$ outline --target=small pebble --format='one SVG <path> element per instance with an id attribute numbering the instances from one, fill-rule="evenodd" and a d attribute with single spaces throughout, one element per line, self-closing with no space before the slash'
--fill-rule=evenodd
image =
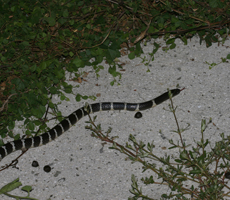
<path id="1" fill-rule="evenodd" d="M 33 161 L 32 163 L 32 167 L 38 167 L 39 165 L 39 163 L 37 161 Z"/>
<path id="2" fill-rule="evenodd" d="M 45 165 L 47 166 L 44 166 L 43 170 L 48 173 L 51 171 L 51 167 L 49 165 Z"/>
<path id="3" fill-rule="evenodd" d="M 137 119 L 142 117 L 142 113 L 141 112 L 137 112 L 134 117 L 137 118 Z"/>

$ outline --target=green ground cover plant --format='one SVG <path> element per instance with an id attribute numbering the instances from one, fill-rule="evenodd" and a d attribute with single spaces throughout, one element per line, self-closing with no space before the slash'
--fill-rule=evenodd
<path id="1" fill-rule="evenodd" d="M 58 109 L 58 105 L 52 102 L 52 95 L 58 95 L 61 101 L 68 101 L 66 93 L 72 94 L 76 97 L 76 101 L 89 98 L 95 99 L 95 96 L 87 96 L 83 94 L 73 94 L 73 87 L 66 79 L 66 72 L 71 73 L 74 81 L 79 81 L 85 66 L 91 66 L 99 78 L 99 71 L 104 70 L 101 64 L 104 61 L 110 65 L 109 72 L 113 78 L 111 85 L 118 84 L 121 77 L 119 71 L 123 67 L 116 61 L 120 56 L 127 55 L 131 59 L 141 57 L 142 51 L 140 43 L 161 37 L 165 39 L 165 45 L 161 46 L 155 42 L 150 61 L 142 58 L 147 67 L 145 71 L 155 70 L 147 65 L 154 60 L 155 54 L 159 48 L 163 48 L 166 52 L 176 47 L 175 39 L 180 38 L 186 45 L 193 36 L 198 35 L 200 39 L 200 44 L 209 47 L 215 42 L 224 43 L 229 33 L 230 2 L 222 0 L 196 1 L 190 0 L 167 1 L 163 0 L 141 0 L 129 1 L 103 0 L 99 1 L 93 0 L 76 1 L 72 0 L 49 1 L 43 0 L 28 0 L 8 1 L 0 0 L 0 118 L 0 138 L 11 137 L 13 141 L 23 137 L 14 133 L 15 121 L 24 121 L 25 137 L 32 137 L 48 130 L 47 121 L 56 119 L 60 121 L 64 118 Z M 51 119 L 47 119 L 48 112 L 55 116 Z M 207 64 L 212 68 L 216 63 Z M 4 144 L 3 140 L 0 140 L 0 145 Z M 183 159 L 181 165 L 187 163 Z M 221 61 L 226 62 L 227 57 Z M 189 158 L 193 159 L 189 153 Z M 137 192 L 136 188 L 132 191 Z"/>
<path id="2" fill-rule="evenodd" d="M 179 38 L 187 44 L 187 39 L 199 34 L 200 42 L 205 41 L 207 46 L 211 46 L 213 42 L 223 42 L 228 35 L 229 13 L 229 2 L 215 0 L 207 2 L 201 1 L 135 1 L 72 1 L 33 1 L 2 1 L 0 25 L 1 29 L 0 36 L 0 56 L 1 60 L 0 93 L 0 116 L 1 120 L 0 135 L 4 139 L 7 135 L 15 139 L 19 139 L 20 135 L 14 135 L 12 131 L 15 125 L 15 121 L 25 119 L 26 135 L 32 136 L 47 129 L 46 123 L 44 118 L 47 108 L 51 108 L 55 116 L 61 121 L 61 115 L 56 105 L 51 100 L 51 95 L 58 95 L 61 101 L 68 100 L 64 93 L 72 93 L 72 86 L 66 82 L 65 72 L 71 72 L 77 81 L 81 74 L 80 69 L 91 65 L 96 74 L 104 68 L 99 64 L 104 60 L 110 65 L 109 72 L 115 79 L 109 84 L 113 85 L 122 75 L 116 70 L 123 67 L 116 62 L 116 58 L 126 54 L 132 59 L 136 56 L 140 56 L 142 52 L 140 42 L 144 40 L 163 36 L 166 42 L 163 48 L 169 50 L 175 48 L 175 39 Z M 154 55 L 160 47 L 156 42 L 155 47 L 151 55 L 151 59 L 147 63 L 154 60 Z M 80 94 L 75 94 L 77 102 L 88 97 Z"/>

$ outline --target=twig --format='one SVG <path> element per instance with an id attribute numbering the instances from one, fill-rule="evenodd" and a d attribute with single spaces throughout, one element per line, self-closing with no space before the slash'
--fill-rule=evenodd
<path id="1" fill-rule="evenodd" d="M 15 95 L 17 95 L 17 93 L 13 93 L 15 94 L 11 94 L 3 104 L 1 108 L 0 107 L 0 112 L 1 112 L 4 110 L 5 104 L 6 106 L 7 107 L 8 102 L 11 97 Z M 6 109 L 7 109 L 7 108 L 6 107 Z"/>

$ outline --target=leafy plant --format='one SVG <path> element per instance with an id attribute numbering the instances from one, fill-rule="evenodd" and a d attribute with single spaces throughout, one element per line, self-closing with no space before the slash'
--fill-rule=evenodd
<path id="1" fill-rule="evenodd" d="M 140 0 L 132 1 L 110 1 L 104 0 L 100 1 L 92 0 L 76 1 L 75 0 L 54 2 L 29 0 L 24 1 L 1 1 L 0 36 L 0 102 L 1 106 L 0 111 L 0 136 L 4 139 L 7 135 L 15 139 L 19 139 L 20 135 L 15 135 L 12 131 L 16 122 L 25 119 L 26 135 L 33 136 L 38 133 L 47 130 L 45 115 L 48 106 L 53 109 L 53 115 L 60 118 L 61 114 L 56 104 L 51 101 L 51 95 L 58 95 L 61 101 L 68 100 L 64 93 L 72 93 L 72 87 L 66 80 L 66 71 L 75 75 L 75 81 L 82 74 L 78 71 L 86 66 L 92 66 L 98 78 L 98 72 L 101 68 L 101 63 L 104 59 L 110 67 L 108 72 L 115 78 L 110 84 L 112 85 L 117 82 L 117 78 L 121 78 L 121 74 L 117 71 L 117 67 L 121 67 L 115 60 L 122 55 L 127 55 L 131 59 L 142 54 L 142 49 L 140 43 L 143 39 L 159 38 L 163 35 L 166 42 L 165 51 L 175 48 L 175 38 L 179 38 L 187 45 L 187 39 L 198 33 L 201 42 L 205 41 L 207 46 L 211 46 L 213 42 L 224 41 L 228 34 L 230 4 L 226 1 L 214 0 L 206 2 L 181 0 L 182 1 L 144 1 Z M 149 61 L 143 61 L 147 64 L 154 59 L 154 55 L 160 47 L 155 41 L 155 48 L 151 54 Z M 79 94 L 77 100 L 85 95 Z"/>
<path id="2" fill-rule="evenodd" d="M 19 180 L 19 178 L 18 178 L 4 186 L 0 189 L 0 195 L 4 195 L 15 199 L 18 200 L 22 199 L 23 200 L 27 199 L 30 200 L 38 200 L 38 199 L 30 197 L 30 192 L 32 189 L 32 187 L 30 186 L 23 186 L 21 189 L 22 191 L 27 192 L 27 196 L 21 196 L 13 195 L 8 192 L 10 192 L 16 189 L 17 188 L 19 188 L 22 184 Z"/>
<path id="3" fill-rule="evenodd" d="M 198 34 L 201 44 L 203 40 L 208 48 L 214 42 L 224 42 L 228 35 L 230 5 L 228 1 L 215 0 L 205 1 L 182 0 L 178 1 L 170 0 L 149 1 L 145 0 L 127 1 L 90 0 L 78 1 L 73 0 L 67 1 L 63 0 L 57 1 L 32 0 L 6 1 L 1 0 L 0 36 L 0 138 L 10 137 L 16 140 L 22 136 L 13 134 L 15 122 L 24 120 L 25 133 L 27 137 L 32 137 L 47 130 L 47 113 L 51 109 L 54 119 L 63 120 L 62 114 L 58 109 L 58 105 L 52 102 L 52 95 L 58 95 L 61 101 L 69 100 L 64 93 L 72 93 L 73 88 L 66 80 L 66 71 L 76 76 L 72 79 L 78 81 L 85 66 L 91 66 L 99 78 L 98 72 L 103 69 L 100 64 L 104 59 L 110 67 L 109 72 L 114 79 L 110 84 L 114 85 L 121 76 L 117 69 L 122 66 L 116 63 L 116 59 L 122 55 L 127 55 L 131 59 L 141 55 L 142 51 L 140 43 L 145 39 L 156 39 L 163 36 L 166 44 L 163 48 L 166 52 L 176 47 L 175 38 L 180 38 L 186 46 L 189 38 Z M 160 47 L 155 41 L 155 48 L 150 55 L 150 59 L 143 58 L 143 62 L 147 65 L 154 60 L 154 55 Z M 72 94 L 76 96 L 76 101 L 95 97 L 82 94 Z M 5 144 L 0 139 L 0 145 Z"/>
<path id="4" fill-rule="evenodd" d="M 143 171 L 150 170 L 154 174 L 158 175 L 158 179 L 154 179 L 152 174 L 148 177 L 142 177 L 141 180 L 142 184 L 149 185 L 167 185 L 172 192 L 160 195 L 164 199 L 186 199 L 219 200 L 230 196 L 228 192 L 230 188 L 227 184 L 227 178 L 229 178 L 230 145 L 230 137 L 225 137 L 223 133 L 221 135 L 222 140 L 215 143 L 215 145 L 211 144 L 208 139 L 205 140 L 204 134 L 207 127 L 212 122 L 211 118 L 207 124 L 206 120 L 202 120 L 201 125 L 201 137 L 200 141 L 196 141 L 196 145 L 188 144 L 183 140 L 182 133 L 190 127 L 180 128 L 176 115 L 176 107 L 174 107 L 172 99 L 170 97 L 171 103 L 169 110 L 173 115 L 177 126 L 177 130 L 173 132 L 178 135 L 179 141 L 176 142 L 172 140 L 168 141 L 172 146 L 168 149 L 178 149 L 178 155 L 172 158 L 168 155 L 164 157 L 159 157 L 153 152 L 156 151 L 153 141 L 146 144 L 141 141 L 137 141 L 135 137 L 130 134 L 129 141 L 124 145 L 115 142 L 114 138 L 109 137 L 110 129 L 105 133 L 107 134 L 102 133 L 100 125 L 96 126 L 94 122 L 96 118 L 90 120 L 91 125 L 86 127 L 91 130 L 93 136 L 102 140 L 113 144 L 111 148 L 117 150 L 121 153 L 126 155 L 132 163 L 137 162 L 141 163 Z M 153 200 L 155 197 L 150 197 L 142 192 L 142 188 L 138 186 L 138 181 L 135 175 L 131 176 L 132 183 L 130 192 L 134 195 L 128 199 L 130 200 L 145 199 Z"/>
<path id="5" fill-rule="evenodd" d="M 145 55 L 144 58 L 140 57 L 142 59 L 142 63 L 146 64 L 145 65 L 145 66 L 149 66 L 150 62 L 154 61 L 154 55 L 157 51 L 159 49 L 160 45 L 155 42 L 154 43 L 155 48 L 153 49 L 152 53 L 149 53 L 149 58 L 150 56 L 149 61 L 146 57 Z M 148 68 L 147 72 L 151 71 L 149 69 Z"/>
<path id="6" fill-rule="evenodd" d="M 221 61 L 217 63 L 210 63 L 206 61 L 204 62 L 209 65 L 209 69 L 211 69 L 216 66 L 222 63 L 228 62 L 227 59 L 229 60 L 230 58 L 230 54 L 229 54 L 225 57 L 227 58 L 221 58 Z"/>

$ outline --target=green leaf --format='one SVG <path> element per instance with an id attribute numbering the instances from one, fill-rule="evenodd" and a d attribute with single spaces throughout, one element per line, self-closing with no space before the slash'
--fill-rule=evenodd
<path id="1" fill-rule="evenodd" d="M 62 25 L 64 24 L 68 21 L 65 19 L 61 18 L 57 21 Z"/>
<path id="2" fill-rule="evenodd" d="M 72 91 L 73 86 L 72 85 L 68 85 L 64 87 L 64 91 L 67 93 L 71 93 Z"/>
<path id="3" fill-rule="evenodd" d="M 48 103 L 48 104 L 50 108 L 54 109 L 55 107 L 53 103 L 51 102 Z"/>
<path id="4" fill-rule="evenodd" d="M 10 121 L 8 124 L 8 127 L 11 131 L 15 126 L 15 121 Z"/>
<path id="5" fill-rule="evenodd" d="M 208 47 L 212 46 L 212 40 L 211 39 L 212 35 L 210 34 L 208 34 L 205 38 L 207 48 Z"/>
<path id="6" fill-rule="evenodd" d="M 73 57 L 74 53 L 73 52 L 69 52 L 70 57 Z"/>
<path id="7" fill-rule="evenodd" d="M 51 94 L 57 94 L 58 89 L 55 87 L 51 87 L 49 90 Z"/>
<path id="8" fill-rule="evenodd" d="M 4 62 L 8 59 L 7 58 L 3 56 L 1 56 L 1 61 Z"/>
<path id="9" fill-rule="evenodd" d="M 153 50 L 152 54 L 154 55 L 157 51 L 159 49 L 160 45 L 155 42 L 154 43 L 155 48 Z"/>
<path id="10" fill-rule="evenodd" d="M 5 38 L 4 38 L 2 42 L 4 44 L 8 44 L 9 41 Z"/>
<path id="11" fill-rule="evenodd" d="M 108 49 L 107 53 L 106 54 L 107 61 L 108 63 L 112 63 L 115 58 L 120 56 L 120 52 L 118 50 Z"/>
<path id="12" fill-rule="evenodd" d="M 116 65 L 111 66 L 113 67 L 110 66 L 108 72 L 109 70 L 109 73 L 114 77 L 118 77 L 116 76 L 122 75 L 120 73 L 116 71 Z"/>
<path id="13" fill-rule="evenodd" d="M 182 163 L 182 161 L 178 159 L 175 159 L 176 162 L 181 163 Z"/>
<path id="14" fill-rule="evenodd" d="M 175 42 L 175 38 L 172 38 L 168 40 L 167 39 L 166 44 L 173 44 Z"/>
<path id="15" fill-rule="evenodd" d="M 181 39 L 184 43 L 184 45 L 187 45 L 187 39 L 184 35 Z"/>
<path id="16" fill-rule="evenodd" d="M 29 42 L 27 41 L 23 41 L 21 44 L 26 47 L 26 46 L 30 46 Z"/>
<path id="17" fill-rule="evenodd" d="M 82 96 L 82 99 L 87 100 L 88 98 L 88 96 Z"/>
<path id="18" fill-rule="evenodd" d="M 220 0 L 209 0 L 209 5 L 213 8 L 214 8 L 218 7 L 219 1 Z"/>
<path id="19" fill-rule="evenodd" d="M 57 68 L 55 71 L 55 74 L 57 78 L 61 80 L 65 75 L 65 74 L 64 70 L 61 70 Z"/>
<path id="20" fill-rule="evenodd" d="M 128 55 L 128 58 L 132 60 L 133 59 L 135 58 L 135 54 L 136 53 L 132 52 Z"/>
<path id="21" fill-rule="evenodd" d="M 39 71 L 41 71 L 47 68 L 51 63 L 48 61 L 45 61 L 41 62 L 41 63 L 39 67 Z"/>
<path id="22" fill-rule="evenodd" d="M 180 158 L 183 160 L 188 160 L 188 156 L 186 152 L 184 151 L 180 153 Z"/>
<path id="23" fill-rule="evenodd" d="M 114 80 L 110 82 L 110 85 L 113 86 L 115 82 L 115 80 Z"/>
<path id="24" fill-rule="evenodd" d="M 75 20 L 74 22 L 74 20 L 70 20 L 69 23 L 71 26 L 74 25 Z"/>
<path id="25" fill-rule="evenodd" d="M 31 131 L 27 130 L 25 131 L 27 132 L 25 132 L 27 136 L 31 136 L 32 137 Z M 16 140 L 16 139 L 15 138 L 15 140 Z"/>
<path id="26" fill-rule="evenodd" d="M 37 67 L 37 65 L 35 64 L 31 66 L 30 69 L 31 72 L 35 72 Z"/>
<path id="27" fill-rule="evenodd" d="M 19 178 L 18 178 L 13 181 L 4 186 L 0 189 L 0 194 L 8 193 L 9 192 L 21 186 L 22 184 L 23 183 L 19 182 Z"/>
<path id="28" fill-rule="evenodd" d="M 23 187 L 22 186 L 21 190 L 28 192 L 28 193 L 32 191 L 32 187 L 28 185 Z"/>
<path id="29" fill-rule="evenodd" d="M 201 174 L 201 170 L 192 170 L 188 173 L 191 174 Z"/>
<path id="30" fill-rule="evenodd" d="M 157 23 L 160 28 L 163 28 L 164 26 L 164 18 L 162 17 L 158 17 Z"/>
<path id="31" fill-rule="evenodd" d="M 23 83 L 21 79 L 17 78 L 16 78 L 11 81 L 14 85 L 15 85 L 18 90 L 23 90 L 25 88 L 25 84 Z"/>
<path id="32" fill-rule="evenodd" d="M 77 102 L 80 102 L 81 98 L 81 96 L 82 95 L 78 94 L 77 95 L 75 98 Z"/>
<path id="33" fill-rule="evenodd" d="M 176 46 L 176 44 L 174 42 L 171 46 L 170 44 L 170 49 L 174 49 Z"/>
<path id="34" fill-rule="evenodd" d="M 176 146 L 172 146 L 172 147 L 167 148 L 169 149 L 173 149 L 178 147 Z"/>
<path id="35" fill-rule="evenodd" d="M 206 128 L 206 120 L 204 119 L 202 119 L 201 124 L 201 133 L 202 131 L 203 133 Z"/>
<path id="36" fill-rule="evenodd" d="M 68 17 L 69 15 L 69 13 L 67 9 L 65 9 L 63 13 L 63 17 Z"/>
<path id="37" fill-rule="evenodd" d="M 62 100 L 62 101 L 66 99 L 66 96 L 63 94 L 60 95 L 60 100 Z"/>
<path id="38" fill-rule="evenodd" d="M 84 61 L 83 61 L 77 57 L 78 58 L 76 58 L 71 62 L 78 68 L 83 68 L 85 66 Z"/>
<path id="39" fill-rule="evenodd" d="M 34 124 L 35 123 L 30 122 L 27 124 L 27 128 L 32 131 L 33 131 L 35 127 Z"/>
<path id="40" fill-rule="evenodd" d="M 34 120 L 33 123 L 37 126 L 41 125 L 42 123 L 42 122 L 38 120 Z"/>
<path id="41" fill-rule="evenodd" d="M 45 17 L 45 19 L 49 24 L 50 26 L 54 26 L 56 23 L 56 21 L 54 17 Z"/>
<path id="42" fill-rule="evenodd" d="M 42 118 L 46 110 L 46 107 L 41 105 L 36 108 L 32 108 L 32 110 L 31 110 L 34 116 L 38 118 Z"/>

